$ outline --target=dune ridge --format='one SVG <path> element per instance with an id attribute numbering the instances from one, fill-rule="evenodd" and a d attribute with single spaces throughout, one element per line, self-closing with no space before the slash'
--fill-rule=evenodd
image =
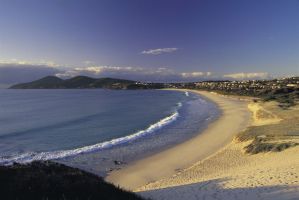
<path id="1" fill-rule="evenodd" d="M 264 108 L 258 103 L 253 102 L 248 104 L 248 108 L 252 113 L 253 121 L 251 125 L 254 126 L 260 126 L 270 124 L 274 124 L 278 123 L 283 119 L 281 119 L 270 111 Z"/>

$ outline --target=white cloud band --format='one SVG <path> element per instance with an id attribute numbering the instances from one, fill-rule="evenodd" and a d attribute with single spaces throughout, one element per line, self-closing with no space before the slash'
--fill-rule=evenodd
<path id="1" fill-rule="evenodd" d="M 160 48 L 156 49 L 153 49 L 145 50 L 141 52 L 142 54 L 157 55 L 164 53 L 171 53 L 178 50 L 178 48 Z"/>
<path id="2" fill-rule="evenodd" d="M 222 76 L 225 78 L 230 78 L 239 80 L 250 79 L 265 79 L 269 78 L 269 74 L 265 72 L 259 72 L 247 73 L 241 72 L 243 73 L 238 73 L 226 74 Z"/>
<path id="3" fill-rule="evenodd" d="M 208 77 L 212 75 L 212 73 L 210 72 L 184 72 L 186 73 L 181 73 L 182 77 L 187 78 L 197 78 Z"/>
<path id="4" fill-rule="evenodd" d="M 89 76 L 97 78 L 102 77 L 120 78 L 141 81 L 166 82 L 195 81 L 208 80 L 219 80 L 228 79 L 232 80 L 257 79 L 267 79 L 272 77 L 267 72 L 237 73 L 225 74 L 223 75 L 210 72 L 197 71 L 189 72 L 178 72 L 173 69 L 165 67 L 156 68 L 140 67 L 129 66 L 125 67 L 113 66 L 103 66 L 93 65 L 89 62 L 90 65 L 85 67 L 69 67 L 49 62 L 32 63 L 23 61 L 14 62 L 2 61 L 0 59 L 0 84 L 9 84 L 32 81 L 48 75 L 55 75 L 62 78 L 69 78 L 81 75 Z"/>

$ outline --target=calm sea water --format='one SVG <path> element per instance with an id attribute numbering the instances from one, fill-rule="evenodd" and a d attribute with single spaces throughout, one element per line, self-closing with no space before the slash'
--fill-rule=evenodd
<path id="1" fill-rule="evenodd" d="M 150 90 L 95 90 L 8 90 L 2 89 L 0 95 L 0 164 L 10 164 L 14 162 L 29 162 L 35 160 L 47 160 L 52 159 L 99 173 L 103 173 L 113 169 L 114 161 L 120 161 L 124 163 L 151 154 L 188 139 L 197 134 L 199 129 L 205 128 L 208 123 L 217 117 L 218 111 L 214 104 L 194 94 L 174 91 Z"/>

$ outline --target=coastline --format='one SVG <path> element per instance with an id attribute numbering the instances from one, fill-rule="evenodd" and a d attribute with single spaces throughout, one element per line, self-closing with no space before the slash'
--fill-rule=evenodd
<path id="1" fill-rule="evenodd" d="M 249 110 L 253 113 L 251 126 L 244 131 L 237 134 L 235 139 L 219 151 L 203 160 L 196 163 L 171 177 L 159 180 L 143 186 L 134 191 L 144 197 L 157 200 L 171 199 L 175 200 L 186 199 L 192 200 L 203 199 L 209 199 L 213 200 L 224 199 L 233 199 L 248 200 L 253 199 L 276 200 L 289 200 L 298 199 L 299 195 L 299 161 L 298 157 L 299 151 L 299 105 L 293 107 L 286 110 L 278 106 L 278 102 L 263 102 L 253 103 L 253 102 L 248 105 Z M 263 143 L 275 145 L 290 143 L 297 144 L 281 150 L 272 150 L 262 151 L 258 153 L 245 153 L 246 147 L 251 146 L 255 136 L 263 138 Z M 244 135 L 249 136 L 248 140 Z"/>
<path id="2" fill-rule="evenodd" d="M 203 96 L 216 104 L 222 112 L 218 119 L 208 125 L 208 127 L 196 136 L 187 141 L 151 156 L 137 161 L 119 170 L 111 172 L 106 178 L 106 180 L 125 189 L 134 190 L 145 185 L 171 176 L 186 168 L 191 166 L 195 163 L 212 155 L 231 142 L 234 136 L 239 132 L 245 129 L 250 123 L 251 115 L 247 107 L 248 102 L 232 98 L 227 98 L 223 96 L 208 92 L 182 89 L 184 90 L 175 90 L 178 91 L 189 91 Z"/>

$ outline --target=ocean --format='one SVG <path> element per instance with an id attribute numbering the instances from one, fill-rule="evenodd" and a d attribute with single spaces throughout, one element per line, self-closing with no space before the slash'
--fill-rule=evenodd
<path id="1" fill-rule="evenodd" d="M 155 153 L 189 139 L 196 135 L 212 121 L 218 117 L 220 112 L 215 104 L 200 96 L 189 92 L 183 92 L 163 90 L 106 90 L 102 89 L 34 90 L 26 90 L 0 89 L 0 165 L 8 165 L 14 162 L 25 163 L 37 160 L 53 160 L 77 167 L 102 175 L 127 163 Z"/>

